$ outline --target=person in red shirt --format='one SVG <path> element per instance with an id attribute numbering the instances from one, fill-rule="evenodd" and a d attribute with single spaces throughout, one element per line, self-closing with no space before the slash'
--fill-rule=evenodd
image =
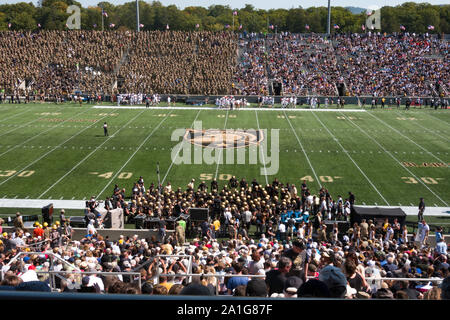
<path id="1" fill-rule="evenodd" d="M 37 237 L 36 238 L 40 236 L 42 238 L 44 238 L 44 231 L 42 227 L 42 225 L 38 224 L 33 231 L 33 237 Z"/>

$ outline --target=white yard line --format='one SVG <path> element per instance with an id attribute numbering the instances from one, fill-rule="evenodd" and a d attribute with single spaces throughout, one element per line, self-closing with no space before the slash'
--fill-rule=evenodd
<path id="1" fill-rule="evenodd" d="M 223 162 L 222 156 L 223 154 L 223 149 L 225 148 L 220 148 L 219 153 L 219 155 L 217 159 L 217 164 L 215 174 L 215 179 L 217 179 L 219 166 L 221 162 Z M 222 130 L 226 130 L 226 127 L 228 118 L 229 110 L 227 110 L 226 115 L 224 127 L 224 129 Z"/>
<path id="2" fill-rule="evenodd" d="M 152 131 L 143 141 L 122 166 L 116 173 L 113 177 L 111 177 L 105 186 L 98 194 L 96 198 L 99 198 L 100 196 L 107 188 L 116 177 L 121 173 L 123 169 L 131 160 L 135 155 L 147 141 L 159 128 L 165 120 L 169 117 L 172 112 L 171 110 L 159 123 Z"/>
<path id="3" fill-rule="evenodd" d="M 372 187 L 379 195 L 383 200 L 389 207 L 389 203 L 388 202 L 376 187 L 354 160 L 350 155 L 349 152 L 345 152 L 345 149 L 339 141 L 315 114 L 313 113 L 314 116 L 328 132 L 339 145 L 344 152 L 349 158 L 361 173 L 366 179 Z"/>
<path id="4" fill-rule="evenodd" d="M 429 132 L 430 132 L 435 135 L 438 136 L 443 139 L 447 141 L 446 142 L 450 141 L 450 139 L 448 139 L 448 138 L 437 133 L 432 130 L 429 129 L 421 125 L 420 125 L 418 121 L 417 120 L 414 124 L 419 127 Z M 401 116 L 404 116 L 401 113 L 397 112 L 395 112 Z"/>
<path id="5" fill-rule="evenodd" d="M 84 158 L 79 162 L 71 169 L 67 172 L 61 177 L 53 184 L 38 197 L 38 199 L 42 198 L 43 194 L 44 195 L 50 190 L 54 187 L 68 175 L 72 172 L 83 163 L 93 154 L 97 151 L 106 143 L 125 127 L 130 123 L 140 116 L 145 110 L 142 111 L 136 115 L 114 133 L 114 135 L 108 136 L 108 138 L 102 143 L 98 146 Z"/>
<path id="6" fill-rule="evenodd" d="M 287 115 L 286 116 L 286 112 L 284 112 L 285 119 L 287 120 L 298 142 L 303 152 L 312 171 L 314 175 L 316 181 L 320 189 L 322 186 L 320 182 L 320 180 L 317 175 L 307 154 L 298 136 Z"/>
<path id="7" fill-rule="evenodd" d="M 390 156 L 402 167 L 412 176 L 418 181 L 427 189 L 446 206 L 448 206 L 448 204 L 443 200 L 432 190 L 419 178 L 406 167 L 404 166 L 402 162 L 395 157 L 392 153 L 387 150 L 375 139 L 369 134 L 362 129 L 354 122 L 348 118 L 347 118 L 349 121 L 363 133 L 366 135 L 380 147 L 384 152 Z"/>
<path id="8" fill-rule="evenodd" d="M 15 114 L 6 118 L 1 119 L 0 122 L 3 122 L 19 116 L 30 111 L 31 109 L 32 108 L 28 108 L 28 109 L 22 112 L 18 113 Z M 2 109 L 1 111 L 3 111 Z"/>
<path id="9" fill-rule="evenodd" d="M 266 185 L 270 184 L 269 183 L 268 181 L 266 164 L 263 148 L 263 144 L 261 143 L 260 142 L 259 147 L 261 153 L 264 166 L 265 175 Z M 259 124 L 258 111 L 255 110 L 256 119 L 257 123 L 257 127 L 259 132 L 260 135 L 261 133 L 260 126 Z M 268 137 L 265 138 L 268 139 Z"/>
<path id="10" fill-rule="evenodd" d="M 426 149 L 411 139 L 400 132 L 396 129 L 391 126 L 384 121 L 374 115 L 370 112 L 368 114 L 376 119 L 383 124 L 399 134 L 400 135 L 408 140 L 433 157 L 438 160 L 442 163 L 445 164 L 446 167 L 448 167 L 447 162 L 442 160 Z"/>
<path id="11" fill-rule="evenodd" d="M 0 137 L 5 135 L 9 133 L 24 127 L 29 125 L 29 124 L 33 123 L 42 119 L 44 119 L 44 117 L 43 117 L 36 119 L 26 123 L 27 124 L 20 125 L 20 126 L 6 132 L 0 134 Z"/>
<path id="12" fill-rule="evenodd" d="M 448 126 L 450 123 L 435 116 L 426 112 L 420 112 L 420 114 L 424 114 L 432 118 L 441 122 L 442 122 Z M 417 113 L 419 113 L 418 111 Z"/>
<path id="13" fill-rule="evenodd" d="M 9 149 L 1 154 L 0 153 L 0 157 L 7 153 L 8 153 L 13 150 L 38 137 L 43 134 L 48 132 L 63 125 L 65 123 L 74 118 L 79 116 L 89 111 L 89 109 L 83 112 L 79 113 L 72 117 L 60 123 L 59 125 L 53 126 L 49 129 L 41 132 L 36 135 L 35 135 L 21 143 L 16 145 L 12 148 Z"/>
<path id="14" fill-rule="evenodd" d="M 237 110 L 238 111 L 266 111 L 273 112 L 271 111 L 281 112 L 279 111 L 298 112 L 307 111 L 314 112 L 368 112 L 363 109 L 312 109 L 300 108 L 296 109 L 274 108 L 263 108 L 245 107 Z M 150 107 L 146 108 L 145 106 L 121 106 L 120 109 L 136 109 L 159 110 L 215 110 L 222 111 L 225 110 L 220 108 L 214 107 L 203 107 L 199 106 L 187 107 Z M 109 106 L 97 105 L 92 108 L 100 109 L 104 109 L 117 108 L 117 106 Z"/>
<path id="15" fill-rule="evenodd" d="M 182 142 L 179 148 L 174 159 L 172 159 L 171 163 L 163 178 L 161 182 L 161 185 L 164 185 L 165 180 L 167 177 L 170 171 L 173 166 L 174 162 L 177 158 L 185 142 L 184 137 Z M 199 115 L 202 110 L 203 109 L 199 109 L 199 110 L 194 120 L 191 125 L 191 127 L 193 127 L 195 122 L 197 119 Z"/>
<path id="16" fill-rule="evenodd" d="M 52 152 L 57 149 L 68 141 L 72 139 L 80 134 L 100 121 L 106 117 L 114 111 L 112 111 L 107 115 L 99 119 L 91 125 L 85 128 L 74 135 L 73 135 L 58 145 L 54 147 L 50 150 L 33 161 L 26 166 L 19 170 L 13 175 L 9 177 L 5 180 L 1 182 L 0 181 L 0 186 L 7 182 L 8 181 L 28 168 Z"/>

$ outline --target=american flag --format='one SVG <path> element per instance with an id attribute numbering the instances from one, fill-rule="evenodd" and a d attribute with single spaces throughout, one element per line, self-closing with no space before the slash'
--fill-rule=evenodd
<path id="1" fill-rule="evenodd" d="M 111 28 L 114 28 L 115 26 L 116 25 L 112 23 L 108 26 Z"/>
<path id="2" fill-rule="evenodd" d="M 225 24 L 225 28 L 228 28 L 226 29 L 230 28 L 230 26 L 228 23 L 226 26 Z"/>
<path id="3" fill-rule="evenodd" d="M 97 26 L 97 24 L 93 24 L 93 27 L 96 28 Z"/>
<path id="4" fill-rule="evenodd" d="M 273 30 L 274 29 L 274 25 L 269 25 L 269 28 Z"/>
<path id="5" fill-rule="evenodd" d="M 40 29 L 41 25 L 39 22 L 37 25 Z"/>
<path id="6" fill-rule="evenodd" d="M 237 11 L 234 11 L 233 14 L 234 15 L 236 16 L 238 13 Z"/>
<path id="7" fill-rule="evenodd" d="M 363 26 L 361 27 L 364 32 L 365 30 L 365 25 L 361 25 Z"/>
<path id="8" fill-rule="evenodd" d="M 199 24 L 195 24 L 197 25 L 194 27 L 199 28 Z"/>
<path id="9" fill-rule="evenodd" d="M 339 25 L 335 24 L 334 27 L 335 29 L 339 29 L 340 28 Z"/>
<path id="10" fill-rule="evenodd" d="M 107 12 L 103 11 L 103 16 L 108 17 L 108 16 Z"/>
<path id="11" fill-rule="evenodd" d="M 429 25 L 428 28 L 428 30 L 434 30 L 434 26 L 433 25 Z"/>
<path id="12" fill-rule="evenodd" d="M 239 29 L 242 29 L 243 28 L 242 23 L 239 27 Z"/>
<path id="13" fill-rule="evenodd" d="M 143 24 L 139 24 L 139 27 L 142 28 L 145 26 Z"/>
<path id="14" fill-rule="evenodd" d="M 400 28 L 402 30 L 406 30 L 405 26 L 401 25 Z"/>
<path id="15" fill-rule="evenodd" d="M 309 30 L 310 28 L 310 27 L 307 23 L 305 26 L 305 29 Z"/>
<path id="16" fill-rule="evenodd" d="M 170 29 L 168 23 L 166 26 L 167 31 L 168 30 Z"/>
<path id="17" fill-rule="evenodd" d="M 12 24 L 10 23 L 8 23 L 8 28 L 11 28 Z"/>

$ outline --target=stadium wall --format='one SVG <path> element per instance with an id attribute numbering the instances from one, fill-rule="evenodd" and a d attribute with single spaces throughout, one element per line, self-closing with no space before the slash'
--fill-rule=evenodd
<path id="1" fill-rule="evenodd" d="M 97 229 L 98 234 L 105 238 L 107 235 L 111 239 L 119 239 L 119 236 L 122 235 L 125 237 L 132 237 L 137 234 L 141 240 L 147 238 L 151 239 L 154 236 L 156 239 L 158 236 L 158 229 Z M 74 232 L 72 239 L 78 241 L 82 239 L 82 238 L 86 236 L 86 228 L 73 228 Z M 14 227 L 3 226 L 3 232 L 7 232 L 9 233 L 14 232 Z M 167 230 L 166 233 L 167 236 L 174 236 L 174 230 Z"/>
<path id="2" fill-rule="evenodd" d="M 216 99 L 217 99 L 228 95 L 189 95 L 167 94 L 160 94 L 161 101 L 166 101 L 168 96 L 170 96 L 173 102 L 189 104 L 195 105 L 214 104 Z M 298 100 L 297 105 L 306 104 L 308 97 L 317 97 L 322 105 L 324 102 L 325 98 L 332 99 L 334 100 L 329 105 L 335 104 L 337 96 L 321 96 L 312 95 L 308 96 L 296 96 Z M 353 104 L 358 105 L 358 100 L 366 99 L 366 105 L 369 105 L 373 96 L 343 96 L 346 104 Z M 404 104 L 406 98 L 413 100 L 418 98 L 423 99 L 439 98 L 435 96 L 423 97 L 407 96 L 409 97 L 401 96 L 383 96 L 386 100 L 386 104 L 388 104 L 390 99 L 394 100 L 396 98 L 402 98 L 402 104 Z M 253 95 L 249 96 L 239 95 L 231 95 L 236 99 L 245 99 L 250 103 L 257 103 L 259 96 Z M 102 98 L 102 102 L 116 103 L 115 96 L 105 95 Z M 281 96 L 273 96 L 276 104 L 280 104 L 283 97 L 295 96 L 296 95 L 285 94 Z M 83 94 L 82 96 L 84 101 L 87 101 L 88 94 Z M 46 98 L 45 102 L 54 102 L 54 99 L 50 98 Z M 25 96 L 20 96 L 21 102 L 25 102 Z M 3 103 L 7 104 L 9 99 L 9 94 Z M 443 96 L 442 99 L 449 99 L 450 96 Z M 65 102 L 72 101 L 66 97 Z M 40 104 L 39 98 L 35 101 Z M 30 97 L 32 103 L 34 98 Z M 380 99 L 383 97 L 378 97 L 376 98 Z"/>

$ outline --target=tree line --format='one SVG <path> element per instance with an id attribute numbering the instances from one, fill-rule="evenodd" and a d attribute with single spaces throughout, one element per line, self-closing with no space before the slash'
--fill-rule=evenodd
<path id="1" fill-rule="evenodd" d="M 212 5 L 207 8 L 196 6 L 192 6 L 181 9 L 174 5 L 163 6 L 159 1 L 148 2 L 139 1 L 140 30 L 169 30 L 192 31 L 196 30 L 219 31 L 226 30 L 238 32 L 266 32 L 271 33 L 288 31 L 294 33 L 327 33 L 327 7 L 320 7 L 262 10 L 248 4 L 238 10 L 226 5 Z M 32 3 L 20 2 L 22 3 L 0 5 L 0 30 L 67 30 L 67 20 L 70 14 L 66 12 L 68 6 L 75 5 L 80 6 L 81 30 L 136 30 L 136 11 L 135 0 L 121 5 L 115 5 L 108 2 L 100 2 L 94 6 L 83 7 L 77 1 L 69 0 L 42 0 L 37 7 Z M 450 33 L 450 5 L 433 5 L 426 3 L 419 3 L 408 2 L 397 6 L 385 6 L 380 9 L 381 25 L 381 32 L 391 33 L 404 31 L 419 33 Z M 368 31 L 362 27 L 368 17 L 366 12 L 355 14 L 345 7 L 332 7 L 331 18 L 331 33 L 351 33 Z"/>

